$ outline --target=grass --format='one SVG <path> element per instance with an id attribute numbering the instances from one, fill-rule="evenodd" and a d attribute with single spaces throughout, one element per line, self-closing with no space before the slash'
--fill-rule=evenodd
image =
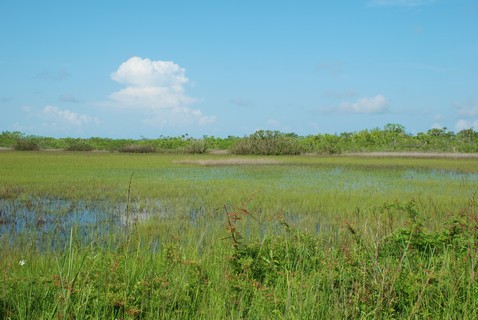
<path id="1" fill-rule="evenodd" d="M 267 164 L 259 157 L 250 156 L 51 152 L 1 152 L 0 160 L 0 319 L 92 318 L 111 319 L 179 319 L 350 318 L 478 318 L 478 288 L 476 284 L 478 239 L 478 204 L 474 197 L 478 186 L 477 159 L 447 159 L 324 157 L 270 157 Z M 116 224 L 109 234 L 100 233 L 106 226 L 102 219 L 85 232 L 91 237 L 84 241 L 85 230 L 75 225 L 63 225 L 59 218 L 51 223 L 57 232 L 47 232 L 34 219 L 30 229 L 2 235 L 2 217 L 20 216 L 25 207 L 31 215 L 50 213 L 61 216 L 97 207 L 112 215 L 131 215 L 131 225 Z M 64 241 L 56 247 L 38 245 L 57 241 L 63 226 Z M 69 205 L 50 206 L 58 198 Z"/>

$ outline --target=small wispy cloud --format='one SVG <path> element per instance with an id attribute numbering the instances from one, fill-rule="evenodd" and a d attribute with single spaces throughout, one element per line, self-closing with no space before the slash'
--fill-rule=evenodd
<path id="1" fill-rule="evenodd" d="M 478 120 L 473 121 L 461 119 L 456 122 L 455 127 L 456 132 L 458 132 L 462 130 L 469 129 L 478 130 Z"/>
<path id="2" fill-rule="evenodd" d="M 206 125 L 214 122 L 216 118 L 213 116 L 205 116 L 200 109 L 195 109 L 188 107 L 199 100 L 186 94 L 186 86 L 189 82 L 185 69 L 172 61 L 155 61 L 135 56 L 122 63 L 116 71 L 111 74 L 111 79 L 126 86 L 124 88 L 110 95 L 112 106 L 116 108 L 130 109 L 147 112 L 149 117 L 143 122 L 151 125 L 174 126 L 194 123 L 200 125 Z"/>
<path id="3" fill-rule="evenodd" d="M 265 126 L 263 128 L 267 129 L 268 130 L 277 130 L 283 132 L 290 132 L 292 131 L 290 125 L 287 124 L 274 118 L 270 118 L 265 122 Z"/>
<path id="4" fill-rule="evenodd" d="M 455 103 L 454 102 L 453 107 L 458 110 L 459 115 L 466 116 L 477 116 L 478 114 L 478 102 L 470 99 L 470 100 L 460 103 Z"/>
<path id="5" fill-rule="evenodd" d="M 43 120 L 43 126 L 62 128 L 60 127 L 74 127 L 79 128 L 92 125 L 98 126 L 101 122 L 98 118 L 89 116 L 90 115 L 81 114 L 65 109 L 61 109 L 54 106 L 49 105 L 44 107 L 38 116 Z"/>
<path id="6" fill-rule="evenodd" d="M 458 111 L 458 115 L 463 119 L 459 119 L 455 124 L 456 132 L 467 129 L 471 129 L 478 130 L 478 101 L 471 99 L 459 103 L 455 103 L 451 106 Z"/>
<path id="7" fill-rule="evenodd" d="M 436 1 L 437 0 L 372 0 L 367 3 L 371 6 L 393 7 L 414 7 L 426 5 L 430 4 Z"/>
<path id="8" fill-rule="evenodd" d="M 384 113 L 388 112 L 388 101 L 384 96 L 379 94 L 373 97 L 367 98 L 368 97 L 362 98 L 354 102 L 344 102 L 339 106 L 338 111 L 342 113 L 369 114 L 375 114 Z"/>
<path id="9" fill-rule="evenodd" d="M 207 116 L 203 114 L 201 110 L 197 109 L 193 109 L 184 107 L 177 107 L 173 109 L 167 109 L 157 110 L 154 115 L 148 118 L 143 120 L 143 124 L 150 126 L 158 126 L 162 128 L 182 128 L 187 127 L 191 125 L 196 124 L 200 126 L 206 126 L 211 124 L 216 121 L 216 116 Z"/>

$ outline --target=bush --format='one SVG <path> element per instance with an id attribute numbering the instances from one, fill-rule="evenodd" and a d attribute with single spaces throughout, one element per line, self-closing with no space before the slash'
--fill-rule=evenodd
<path id="1" fill-rule="evenodd" d="M 130 144 L 132 145 L 127 145 L 122 147 L 118 150 L 119 152 L 132 153 L 152 153 L 157 152 L 157 148 L 152 145 Z"/>
<path id="2" fill-rule="evenodd" d="M 7 148 L 13 147 L 18 140 L 24 138 L 25 136 L 24 134 L 18 131 L 12 132 L 7 131 L 3 131 L 0 135 L 0 147 L 9 147 Z"/>
<path id="3" fill-rule="evenodd" d="M 85 142 L 80 141 L 82 142 L 76 142 L 69 144 L 67 148 L 64 149 L 67 151 L 93 151 L 95 148 L 91 145 Z"/>
<path id="4" fill-rule="evenodd" d="M 17 141 L 13 146 L 14 150 L 21 151 L 36 151 L 40 150 L 40 147 L 38 143 L 30 139 L 23 138 L 18 140 Z"/>
<path id="5" fill-rule="evenodd" d="M 206 141 L 202 140 L 192 139 L 185 149 L 185 152 L 190 153 L 197 154 L 201 154 L 205 153 L 207 149 L 207 145 Z"/>
<path id="6" fill-rule="evenodd" d="M 259 130 L 253 134 L 240 140 L 232 147 L 231 151 L 233 154 L 252 155 L 297 155 L 303 153 L 303 148 L 298 138 L 290 135 L 279 132 L 280 131 Z"/>

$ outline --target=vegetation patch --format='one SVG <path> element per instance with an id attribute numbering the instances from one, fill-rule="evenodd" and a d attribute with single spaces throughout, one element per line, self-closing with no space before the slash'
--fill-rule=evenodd
<path id="1" fill-rule="evenodd" d="M 38 151 L 41 149 L 40 148 L 39 144 L 35 141 L 31 139 L 25 138 L 21 138 L 16 141 L 13 146 L 13 149 L 17 151 Z"/>
<path id="2" fill-rule="evenodd" d="M 67 146 L 65 149 L 65 151 L 91 151 L 95 150 L 94 147 L 90 144 L 84 141 L 75 141 Z"/>
<path id="3" fill-rule="evenodd" d="M 204 136 L 200 138 L 189 137 L 187 133 L 177 137 L 160 136 L 153 139 L 115 139 L 95 137 L 86 139 L 64 138 L 57 139 L 49 137 L 29 136 L 17 131 L 13 132 L 5 131 L 0 134 L 0 147 L 12 148 L 19 139 L 27 139 L 35 142 L 42 149 L 66 149 L 71 145 L 81 141 L 91 146 L 96 150 L 103 150 L 114 151 L 131 149 L 135 150 L 142 149 L 136 145 L 144 145 L 153 146 L 156 151 L 172 153 L 204 153 L 208 150 L 226 150 L 234 154 L 247 155 L 280 155 L 317 154 L 329 155 L 347 153 L 382 152 L 408 152 L 471 153 L 478 153 L 478 133 L 471 128 L 462 130 L 457 133 L 450 131 L 446 128 L 434 128 L 427 131 L 414 134 L 407 133 L 404 127 L 398 124 L 388 124 L 381 128 L 368 129 L 354 132 L 345 132 L 333 134 L 323 133 L 300 136 L 294 133 L 286 133 L 268 130 L 259 130 L 254 133 L 244 137 L 229 136 L 224 138 L 211 136 Z"/>
<path id="4" fill-rule="evenodd" d="M 196 154 L 202 154 L 206 152 L 208 148 L 207 146 L 207 142 L 205 140 L 193 139 L 189 141 L 189 142 L 185 149 L 186 154 L 187 153 Z"/>
<path id="5" fill-rule="evenodd" d="M 122 147 L 118 149 L 119 152 L 126 153 L 152 153 L 157 152 L 157 148 L 153 145 L 147 144 L 131 144 Z"/>
<path id="6" fill-rule="evenodd" d="M 305 151 L 299 142 L 297 135 L 291 134 L 284 134 L 278 131 L 260 130 L 253 134 L 240 140 L 232 147 L 231 151 L 233 154 L 252 155 L 297 155 L 302 153 Z"/>
<path id="7" fill-rule="evenodd" d="M 146 156 L 140 154 L 47 152 L 3 152 L 0 160 L 0 319 L 68 319 L 339 319 L 478 319 L 478 205 L 475 197 L 478 186 L 476 159 L 380 158 L 332 157 L 187 155 L 169 153 Z M 256 161 L 261 159 L 277 161 L 281 164 L 199 166 L 197 160 L 227 161 L 239 160 Z"/>
<path id="8" fill-rule="evenodd" d="M 225 159 L 215 159 L 193 160 L 186 160 L 188 159 L 175 161 L 173 163 L 180 164 L 194 165 L 207 166 L 228 166 L 247 165 L 251 166 L 258 165 L 277 165 L 285 163 L 278 160 L 267 158 L 229 158 Z"/>

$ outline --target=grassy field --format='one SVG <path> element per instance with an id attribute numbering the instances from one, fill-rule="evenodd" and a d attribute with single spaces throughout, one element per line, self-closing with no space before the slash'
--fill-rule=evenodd
<path id="1" fill-rule="evenodd" d="M 478 188 L 478 159 L 327 156 L 260 156 L 145 154 L 86 152 L 8 152 L 0 153 L 0 318 L 25 319 L 67 318 L 132 319 L 219 319 L 418 318 L 478 318 L 478 204 L 475 199 Z"/>

